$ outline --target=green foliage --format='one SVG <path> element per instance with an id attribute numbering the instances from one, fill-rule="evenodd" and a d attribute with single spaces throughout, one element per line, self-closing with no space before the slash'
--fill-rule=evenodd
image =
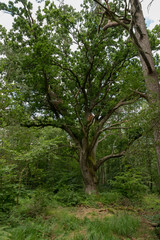
<path id="1" fill-rule="evenodd" d="M 119 192 L 108 192 L 106 193 L 104 192 L 100 194 L 101 198 L 100 198 L 102 203 L 107 204 L 115 204 L 119 203 L 122 197 L 121 193 Z"/>
<path id="2" fill-rule="evenodd" d="M 60 189 L 56 195 L 54 197 L 56 200 L 64 205 L 69 206 L 75 206 L 79 204 L 83 203 L 84 199 L 86 198 L 85 194 L 81 191 L 76 191 L 72 189 L 68 186 L 64 186 L 66 187 Z"/>
<path id="3" fill-rule="evenodd" d="M 140 172 L 136 171 L 136 170 L 131 168 L 127 168 L 126 171 L 122 172 L 114 178 L 115 179 L 110 181 L 112 186 L 124 196 L 129 198 L 132 199 L 140 198 L 142 194 L 146 191 L 147 187 L 145 186 L 143 182 L 143 178 Z"/>
<path id="4" fill-rule="evenodd" d="M 67 186 L 62 189 L 59 190 L 59 191 L 54 197 L 55 200 L 60 203 L 64 206 L 73 206 L 82 205 L 88 207 L 95 207 L 95 208 L 99 207 L 99 205 L 100 203 L 106 205 L 119 203 L 120 199 L 121 201 L 122 196 L 120 193 L 116 192 L 110 192 L 106 193 L 104 192 L 97 195 L 93 194 L 89 195 L 85 194 L 84 193 L 81 189 L 81 191 L 76 191 Z"/>
<path id="5" fill-rule="evenodd" d="M 15 165 L 13 164 L 7 164 L 7 161 L 3 159 L 0 159 L 0 211 L 8 211 L 16 202 L 16 197 L 18 193 L 18 189 L 17 185 L 15 181 L 16 175 L 15 169 Z"/>
<path id="6" fill-rule="evenodd" d="M 44 213 L 48 207 L 55 207 L 57 206 L 57 202 L 54 198 L 53 193 L 41 188 L 42 189 L 38 189 L 38 187 L 30 196 L 29 194 L 27 199 L 27 195 L 25 199 L 20 199 L 20 203 L 19 210 L 20 215 L 27 217 L 31 217 L 31 218 L 44 214 Z M 15 215 L 16 215 L 16 210 L 15 208 L 12 210 Z M 18 218 L 18 216 L 16 216 L 14 217 Z"/>
<path id="7" fill-rule="evenodd" d="M 133 90 L 137 89 L 141 90 L 143 81 L 140 71 L 139 62 L 133 52 L 133 46 L 123 37 L 125 33 L 122 28 L 109 28 L 106 35 L 102 30 L 97 35 L 97 28 L 102 17 L 93 13 L 94 5 L 93 1 L 85 1 L 81 11 L 77 12 L 71 7 L 62 3 L 58 8 L 53 2 L 46 1 L 43 10 L 40 7 L 34 17 L 32 4 L 28 1 L 22 1 L 18 0 L 17 3 L 21 2 L 22 6 L 18 7 L 13 2 L 1 7 L 11 13 L 14 17 L 12 29 L 4 34 L 4 30 L 1 28 L 2 36 L 4 42 L 3 47 L 6 58 L 3 69 L 4 76 L 4 81 L 8 84 L 14 86 L 11 100 L 14 107 L 10 109 L 13 114 L 17 112 L 21 123 L 28 127 L 41 126 L 43 127 L 48 125 L 63 129 L 67 132 L 75 143 L 74 147 L 80 147 L 84 138 L 88 136 L 87 141 L 88 149 L 92 151 L 100 134 L 106 126 L 105 125 L 127 120 L 126 114 L 119 114 L 117 110 L 127 104 L 137 99 L 137 94 L 133 94 Z M 26 156 L 30 161 L 30 177 L 31 185 L 38 186 L 38 182 L 41 186 L 46 180 L 51 186 L 52 178 L 47 178 L 41 166 L 46 163 L 47 147 L 53 147 L 58 143 L 45 141 L 34 148 L 31 149 Z M 117 136 L 118 131 L 115 131 L 113 141 L 108 141 L 107 153 L 111 155 L 113 144 L 115 147 L 115 152 L 124 151 L 127 147 L 127 143 L 125 138 L 120 141 L 122 134 L 121 134 L 114 145 L 114 141 Z M 89 123 L 88 114 L 94 115 L 94 121 Z M 129 115 L 135 114 L 131 110 Z M 121 7 L 118 3 L 119 12 Z M 17 103 L 18 107 L 13 103 Z"/>
<path id="8" fill-rule="evenodd" d="M 33 194 L 31 200 L 26 208 L 27 209 L 23 208 L 22 210 L 26 216 L 34 217 L 38 215 L 38 214 L 42 214 L 50 204 L 52 200 L 52 204 L 54 203 L 52 194 L 43 189 L 36 189 Z"/>
<path id="9" fill-rule="evenodd" d="M 64 212 L 64 214 L 61 214 L 61 218 L 59 220 L 58 218 L 59 228 L 63 229 L 64 232 L 68 232 L 78 230 L 79 228 L 79 224 L 81 223 L 82 225 L 82 221 L 77 218 L 74 216 L 68 214 Z"/>

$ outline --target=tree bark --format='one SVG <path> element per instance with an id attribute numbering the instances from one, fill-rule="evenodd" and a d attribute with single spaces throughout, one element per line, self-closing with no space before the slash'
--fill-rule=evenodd
<path id="1" fill-rule="evenodd" d="M 157 159 L 158 173 L 160 177 L 160 111 L 158 110 L 160 106 L 160 87 L 158 78 L 158 74 L 155 68 L 153 56 L 148 36 L 144 17 L 140 1 L 138 0 L 130 0 L 131 8 L 131 13 L 132 17 L 130 33 L 132 39 L 135 45 L 137 46 L 139 53 L 142 66 L 143 74 L 145 81 L 146 87 L 148 94 L 148 100 L 151 111 L 154 112 L 153 129 L 155 145 L 156 147 Z M 133 27 L 135 32 L 135 36 L 132 28 Z"/>
<path id="2" fill-rule="evenodd" d="M 97 189 L 96 172 L 95 166 L 96 162 L 96 146 L 91 150 L 90 151 L 88 147 L 88 143 L 87 139 L 84 138 L 82 141 L 82 143 L 81 147 L 79 151 L 79 159 L 80 167 L 83 179 L 85 191 L 85 193 L 90 194 L 97 194 Z"/>

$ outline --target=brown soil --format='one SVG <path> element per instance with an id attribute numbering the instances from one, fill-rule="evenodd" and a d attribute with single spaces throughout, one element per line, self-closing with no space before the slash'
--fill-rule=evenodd
<path id="1" fill-rule="evenodd" d="M 93 219 L 94 217 L 97 218 L 97 217 L 101 219 L 105 217 L 108 217 L 113 215 L 113 213 L 112 213 L 108 210 L 105 208 L 98 208 L 100 209 L 92 208 L 82 207 L 78 207 L 76 211 L 75 215 L 77 218 L 82 219 L 86 217 L 90 219 Z"/>

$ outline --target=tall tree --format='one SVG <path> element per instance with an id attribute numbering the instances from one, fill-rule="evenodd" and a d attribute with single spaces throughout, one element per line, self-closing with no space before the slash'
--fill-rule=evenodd
<path id="1" fill-rule="evenodd" d="M 147 91 L 147 95 L 140 92 L 138 93 L 142 96 L 143 95 L 148 102 L 150 108 L 153 113 L 152 126 L 154 134 L 155 145 L 157 154 L 157 160 L 158 172 L 160 176 L 160 114 L 159 110 L 160 104 L 160 88 L 158 74 L 155 67 L 154 60 L 151 48 L 146 26 L 141 4 L 139 0 L 130 0 L 128 5 L 126 1 L 120 1 L 118 12 L 114 5 L 114 11 L 109 5 L 107 0 L 106 0 L 104 5 L 97 0 L 93 0 L 98 4 L 104 9 L 103 17 L 106 14 L 108 21 L 103 27 L 103 30 L 107 30 L 107 29 L 115 27 L 120 26 L 127 30 L 133 42 L 137 49 L 139 54 L 143 72 L 145 82 Z M 102 25 L 102 20 L 101 23 Z"/>
<path id="2" fill-rule="evenodd" d="M 39 9 L 34 20 L 32 13 L 32 5 L 29 1 L 20 0 L 15 2 L 21 3 L 21 7 L 18 7 L 11 1 L 8 6 L 2 4 L 1 8 L 11 13 L 14 17 L 14 21 L 12 29 L 8 33 L 2 31 L 4 44 L 2 47 L 3 53 L 6 57 L 5 63 L 4 80 L 18 90 L 18 94 L 14 89 L 11 100 L 15 103 L 13 111 L 16 107 L 16 103 L 21 104 L 22 110 L 17 107 L 17 111 L 22 112 L 20 121 L 24 126 L 29 127 L 35 126 L 39 127 L 48 126 L 58 127 L 66 131 L 72 139 L 78 151 L 78 160 L 82 174 L 85 187 L 85 192 L 90 194 L 97 191 L 96 186 L 96 172 L 103 163 L 112 158 L 122 157 L 127 149 L 140 134 L 130 138 L 125 134 L 125 123 L 129 121 L 129 117 L 125 115 L 125 106 L 136 102 L 141 96 L 132 90 L 139 88 L 137 85 L 142 84 L 137 81 L 137 76 L 139 76 L 139 68 L 137 60 L 132 52 L 132 47 L 129 42 L 123 39 L 123 28 L 118 31 L 111 29 L 107 35 L 97 33 L 95 27 L 100 22 L 100 17 L 94 14 L 86 0 L 84 3 L 83 8 L 80 13 L 75 12 L 72 7 L 62 4 L 59 8 L 49 1 L 45 1 L 45 6 L 43 12 Z M 96 154 L 98 145 L 101 142 L 106 138 L 112 129 L 114 138 L 111 138 L 110 146 L 106 146 L 106 150 L 103 156 L 97 158 Z M 119 127 L 124 129 L 123 134 L 116 140 Z M 134 75 L 130 75 L 130 69 L 134 68 Z M 119 108 L 123 109 L 122 114 L 117 113 Z"/>

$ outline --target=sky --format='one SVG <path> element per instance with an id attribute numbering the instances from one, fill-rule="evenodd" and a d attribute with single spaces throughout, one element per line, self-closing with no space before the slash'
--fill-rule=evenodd
<path id="1" fill-rule="evenodd" d="M 152 0 L 141 0 L 142 4 L 143 11 L 146 21 L 146 23 L 149 29 L 152 29 L 155 25 L 160 23 L 160 0 L 154 0 L 154 1 L 148 10 L 148 6 L 151 1 Z M 0 24 L 1 24 L 7 28 L 7 29 L 11 28 L 12 24 L 12 17 L 8 14 L 6 14 L 2 12 L 0 12 Z M 64 0 L 64 3 L 71 5 L 78 10 L 80 10 L 80 4 L 82 4 L 83 0 Z M 8 3 L 8 0 L 1 0 L 0 2 Z M 35 4 L 36 2 L 36 0 L 29 0 Z M 36 5 L 38 5 L 37 3 Z"/>

